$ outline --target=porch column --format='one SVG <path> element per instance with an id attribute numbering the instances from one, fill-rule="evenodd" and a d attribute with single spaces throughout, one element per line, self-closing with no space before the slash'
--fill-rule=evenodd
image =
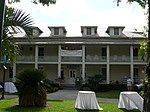
<path id="1" fill-rule="evenodd" d="M 38 45 L 36 45 L 35 48 L 35 69 L 38 69 L 38 51 L 39 53 L 38 49 Z"/>
<path id="2" fill-rule="evenodd" d="M 13 77 L 12 81 L 15 82 L 16 80 L 15 81 L 16 71 L 16 63 L 13 63 Z"/>
<path id="3" fill-rule="evenodd" d="M 61 45 L 58 45 L 58 78 L 62 77 L 61 76 Z"/>
<path id="4" fill-rule="evenodd" d="M 134 84 L 134 75 L 133 71 L 134 73 L 133 69 L 134 71 L 133 58 L 133 46 L 131 44 L 130 49 L 130 62 L 131 60 L 130 65 L 130 76 Z"/>
<path id="5" fill-rule="evenodd" d="M 110 82 L 110 63 L 109 65 L 110 59 L 110 47 L 111 46 L 107 45 L 107 76 L 106 83 L 109 84 Z"/>
<path id="6" fill-rule="evenodd" d="M 82 45 L 82 80 L 85 81 L 85 45 Z"/>

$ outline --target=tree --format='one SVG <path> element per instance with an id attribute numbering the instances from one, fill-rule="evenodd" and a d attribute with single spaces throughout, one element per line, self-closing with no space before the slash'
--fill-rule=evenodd
<path id="1" fill-rule="evenodd" d="M 3 25 L 4 21 L 5 7 L 5 2 L 6 0 L 0 0 L 0 55 L 1 53 L 1 48 L 2 44 L 1 46 L 3 32 Z M 32 2 L 36 4 L 41 3 L 41 4 L 49 6 L 49 4 L 55 4 L 56 2 L 56 0 L 33 0 Z M 9 4 L 17 2 L 20 2 L 20 0 L 7 0 L 8 2 Z"/>
<path id="2" fill-rule="evenodd" d="M 0 0 L 0 61 L 1 59 L 1 54 L 6 55 L 10 58 L 10 60 L 11 66 L 15 59 L 18 54 L 19 54 L 19 50 L 17 45 L 16 45 L 14 40 L 13 40 L 11 32 L 12 30 L 15 33 L 19 31 L 19 32 L 21 31 L 20 28 L 23 28 L 26 32 L 27 34 L 30 30 L 29 29 L 32 24 L 32 20 L 30 16 L 29 18 L 29 15 L 25 15 L 25 13 L 24 12 L 20 10 L 16 10 L 9 8 L 8 9 L 6 5 L 6 14 L 5 11 L 5 0 Z M 33 0 L 33 3 L 37 4 L 38 3 L 42 3 L 44 5 L 55 4 L 56 2 L 56 0 L 42 0 L 36 1 L 38 0 Z M 4 99 L 4 90 L 5 76 L 4 74 L 3 76 L 3 82 L 2 87 L 3 85 L 3 90 L 1 99 Z M 11 4 L 11 3 L 20 2 L 20 0 L 8 0 L 8 3 Z M 5 25 L 4 22 L 4 17 L 5 19 Z M 4 73 L 5 75 L 5 70 L 4 69 Z M 3 37 L 3 42 L 2 40 Z M 2 46 L 3 43 L 3 48 Z"/>
<path id="3" fill-rule="evenodd" d="M 32 2 L 36 4 L 41 3 L 41 4 L 49 6 L 49 4 L 55 4 L 56 2 L 56 0 L 33 0 Z M 8 0 L 8 2 L 9 4 L 17 2 L 20 2 L 20 0 Z"/>
<path id="4" fill-rule="evenodd" d="M 7 60 L 6 58 L 9 58 L 10 62 L 10 64 L 11 68 L 14 62 L 15 62 L 16 58 L 19 54 L 19 48 L 17 44 L 15 43 L 13 35 L 15 33 L 22 32 L 23 29 L 28 35 L 30 34 L 30 30 L 28 30 L 32 27 L 33 23 L 33 20 L 29 14 L 27 14 L 21 10 L 17 9 L 16 9 L 9 7 L 6 6 L 6 12 L 4 16 L 4 21 L 5 19 L 4 25 L 2 39 L 2 48 L 1 55 L 5 57 L 5 61 Z M 1 99 L 4 99 L 4 91 L 5 87 L 4 89 L 5 77 L 5 67 L 4 67 L 3 84 L 2 83 L 3 88 L 2 95 Z"/>
<path id="5" fill-rule="evenodd" d="M 129 3 L 136 2 L 143 8 L 147 8 L 145 7 L 148 6 L 148 30 L 145 26 L 145 30 L 146 32 L 144 33 L 144 37 L 146 37 L 145 39 L 141 44 L 139 54 L 142 60 L 143 58 L 144 60 L 144 56 L 147 55 L 147 65 L 145 70 L 146 76 L 146 78 L 144 82 L 144 96 L 143 94 L 144 99 L 143 108 L 143 112 L 150 112 L 150 107 L 149 109 L 150 105 L 150 28 L 149 30 L 150 26 L 150 23 L 149 14 L 150 16 L 149 12 L 149 8 L 150 0 L 127 0 Z M 117 0 L 117 5 L 119 5 L 119 3 L 123 0 Z M 148 31 L 148 36 L 147 34 Z"/>
<path id="6" fill-rule="evenodd" d="M 31 14 L 27 14 L 21 10 L 12 8 L 7 6 L 6 7 L 6 11 L 4 19 L 5 22 L 4 23 L 3 35 L 2 40 L 2 55 L 6 55 L 10 60 L 10 64 L 12 67 L 12 65 L 15 61 L 16 58 L 19 54 L 19 48 L 17 44 L 15 43 L 13 35 L 14 33 L 23 32 L 23 30 L 25 31 L 27 35 L 30 35 L 30 30 L 28 29 L 32 29 L 31 28 L 34 23 L 33 24 L 33 20 L 30 15 Z"/>
<path id="7" fill-rule="evenodd" d="M 47 76 L 43 73 L 44 72 L 37 69 L 28 69 L 16 75 L 16 79 L 18 80 L 16 80 L 18 87 L 17 85 L 18 90 L 19 100 L 19 106 L 26 107 L 44 107 L 46 106 L 47 98 L 47 91 L 46 87 L 47 87 L 44 83 L 43 81 L 46 77 Z"/>

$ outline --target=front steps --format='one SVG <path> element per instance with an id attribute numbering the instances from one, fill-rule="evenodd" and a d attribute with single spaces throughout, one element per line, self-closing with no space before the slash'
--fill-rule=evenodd
<path id="1" fill-rule="evenodd" d="M 64 90 L 77 90 L 77 88 L 75 84 L 61 84 L 61 85 Z"/>

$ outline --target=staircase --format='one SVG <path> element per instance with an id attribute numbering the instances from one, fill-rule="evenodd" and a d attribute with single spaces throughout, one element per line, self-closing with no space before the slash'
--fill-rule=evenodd
<path id="1" fill-rule="evenodd" d="M 77 89 L 75 85 L 76 84 L 61 84 L 64 90 L 76 90 Z"/>

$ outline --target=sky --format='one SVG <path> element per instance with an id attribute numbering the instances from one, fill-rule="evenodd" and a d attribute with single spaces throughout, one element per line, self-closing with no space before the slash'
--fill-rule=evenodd
<path id="1" fill-rule="evenodd" d="M 146 25 L 146 17 L 144 14 L 144 10 L 136 3 L 129 4 L 124 0 L 120 4 L 118 8 L 116 1 L 115 3 L 114 0 L 56 0 L 56 4 L 48 6 L 43 6 L 40 4 L 36 5 L 31 2 L 33 0 L 22 0 L 20 1 L 22 2 L 13 4 L 13 7 L 20 8 L 18 9 L 23 9 L 26 13 L 30 13 L 33 19 L 35 24 L 34 26 L 38 26 L 42 31 L 44 31 L 45 35 L 49 35 L 51 33 L 50 32 L 47 27 L 50 26 L 65 26 L 66 30 L 69 35 L 75 35 L 73 36 L 79 35 L 80 32 L 81 34 L 80 27 L 81 26 L 98 26 L 99 30 L 101 28 L 105 29 L 109 26 L 125 26 L 124 30 L 128 31 L 132 31 L 135 29 L 139 30 L 137 31 L 141 31 L 143 30 L 143 26 Z"/>

